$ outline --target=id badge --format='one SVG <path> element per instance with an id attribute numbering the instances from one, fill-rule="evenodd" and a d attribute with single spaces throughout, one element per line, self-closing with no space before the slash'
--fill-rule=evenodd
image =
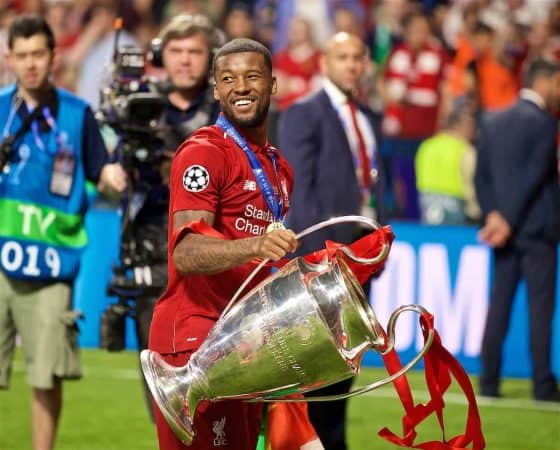
<path id="1" fill-rule="evenodd" d="M 67 197 L 70 195 L 72 187 L 75 167 L 75 159 L 72 153 L 61 149 L 55 156 L 50 185 L 50 192 L 55 195 Z"/>

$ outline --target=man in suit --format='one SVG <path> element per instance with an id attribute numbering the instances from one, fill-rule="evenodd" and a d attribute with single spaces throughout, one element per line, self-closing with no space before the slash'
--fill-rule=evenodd
<path id="1" fill-rule="evenodd" d="M 526 278 L 529 300 L 530 343 L 533 371 L 533 394 L 536 399 L 560 401 L 556 380 L 551 371 L 551 325 L 556 295 L 557 251 L 560 229 L 560 192 L 557 165 L 556 140 L 558 123 L 548 111 L 557 106 L 560 99 L 560 67 L 542 60 L 531 64 L 527 71 L 524 89 L 520 91 L 519 99 L 512 107 L 490 116 L 483 121 L 480 139 L 478 164 L 475 179 L 477 193 L 485 221 L 479 235 L 480 239 L 492 247 L 494 255 L 494 276 L 491 299 L 482 346 L 482 370 L 480 385 L 482 395 L 499 397 L 500 373 L 503 342 L 507 332 L 513 299 L 520 277 Z"/>
<path id="2" fill-rule="evenodd" d="M 366 62 L 366 52 L 362 41 L 356 36 L 346 33 L 337 33 L 328 42 L 321 60 L 321 69 L 324 76 L 323 89 L 316 94 L 293 105 L 283 113 L 279 123 L 278 140 L 294 170 L 294 186 L 291 209 L 287 219 L 290 228 L 299 231 L 323 220 L 336 216 L 362 214 L 380 221 L 382 213 L 379 202 L 382 197 L 378 191 L 382 184 L 379 178 L 380 171 L 377 164 L 376 119 L 372 111 L 356 102 L 356 95 Z M 309 403 L 309 416 L 327 450 L 345 450 L 345 423 L 346 401 L 336 401 L 325 403 Z M 366 231 L 353 224 L 343 224 L 317 231 L 301 241 L 300 253 L 305 254 L 324 247 L 324 243 L 327 239 L 350 244 Z M 315 391 L 314 395 L 327 395 L 348 392 L 352 379 Z"/>

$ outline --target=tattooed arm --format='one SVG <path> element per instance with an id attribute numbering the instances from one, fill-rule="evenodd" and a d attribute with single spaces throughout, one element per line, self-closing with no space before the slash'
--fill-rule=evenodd
<path id="1" fill-rule="evenodd" d="M 231 240 L 225 240 L 192 233 L 186 234 L 177 244 L 173 252 L 173 262 L 178 272 L 183 275 L 202 274 L 215 274 L 228 270 L 257 258 L 269 259 L 276 261 L 282 258 L 286 253 L 295 251 L 297 247 L 297 242 L 294 231 L 289 230 L 274 230 L 273 232 L 254 237 Z M 214 225 L 214 214 L 208 211 L 196 210 L 184 210 L 175 212 L 173 216 L 173 227 L 175 231 L 188 222 L 203 219 L 210 225 Z"/>

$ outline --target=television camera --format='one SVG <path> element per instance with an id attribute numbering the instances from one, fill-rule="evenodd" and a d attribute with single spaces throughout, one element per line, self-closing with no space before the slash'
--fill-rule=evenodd
<path id="1" fill-rule="evenodd" d="M 135 219 L 144 202 L 151 187 L 139 173 L 147 167 L 157 167 L 160 161 L 167 130 L 164 124 L 166 98 L 160 91 L 158 84 L 145 77 L 145 55 L 141 48 L 130 46 L 115 46 L 112 74 L 110 81 L 102 87 L 100 94 L 100 108 L 96 117 L 103 130 L 109 130 L 116 138 L 115 152 L 128 175 L 129 185 L 126 196 L 123 200 L 123 207 L 119 261 L 113 267 L 113 275 L 107 290 L 108 294 L 118 298 L 118 302 L 110 305 L 103 313 L 101 319 L 101 347 L 111 351 L 119 351 L 125 347 L 125 320 L 127 316 L 134 316 L 136 309 L 136 302 L 145 296 L 158 296 L 165 286 L 161 280 L 162 276 L 152 276 L 151 266 L 166 259 L 166 255 L 162 255 L 159 232 L 152 233 L 144 227 L 137 226 Z"/>

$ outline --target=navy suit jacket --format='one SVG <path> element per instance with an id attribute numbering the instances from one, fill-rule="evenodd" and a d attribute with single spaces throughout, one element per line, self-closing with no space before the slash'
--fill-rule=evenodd
<path id="1" fill-rule="evenodd" d="M 520 98 L 513 106 L 503 111 L 489 115 L 482 122 L 475 182 L 477 195 L 483 214 L 487 215 L 491 210 L 497 210 L 503 215 L 513 229 L 513 240 L 522 240 L 543 239 L 557 243 L 560 233 L 560 192 L 556 150 L 557 121 L 532 102 Z"/>
<path id="2" fill-rule="evenodd" d="M 283 155 L 292 165 L 294 172 L 294 185 L 287 222 L 290 228 L 298 232 L 323 220 L 337 216 L 361 214 L 361 195 L 352 154 L 342 123 L 326 92 L 322 90 L 317 93 L 293 105 L 283 112 L 279 122 L 278 135 L 279 146 Z M 324 241 L 328 239 L 344 243 L 352 243 L 359 235 L 359 228 L 354 224 L 345 224 L 321 230 L 303 238 L 299 253 L 304 254 L 324 247 Z M 378 221 L 383 221 L 383 209 L 379 207 L 382 201 L 381 190 L 383 182 L 380 168 L 375 190 L 378 213 Z M 367 116 L 377 140 L 379 120 L 371 110 L 364 107 L 359 108 Z M 378 163 L 380 158 L 376 155 Z"/>

